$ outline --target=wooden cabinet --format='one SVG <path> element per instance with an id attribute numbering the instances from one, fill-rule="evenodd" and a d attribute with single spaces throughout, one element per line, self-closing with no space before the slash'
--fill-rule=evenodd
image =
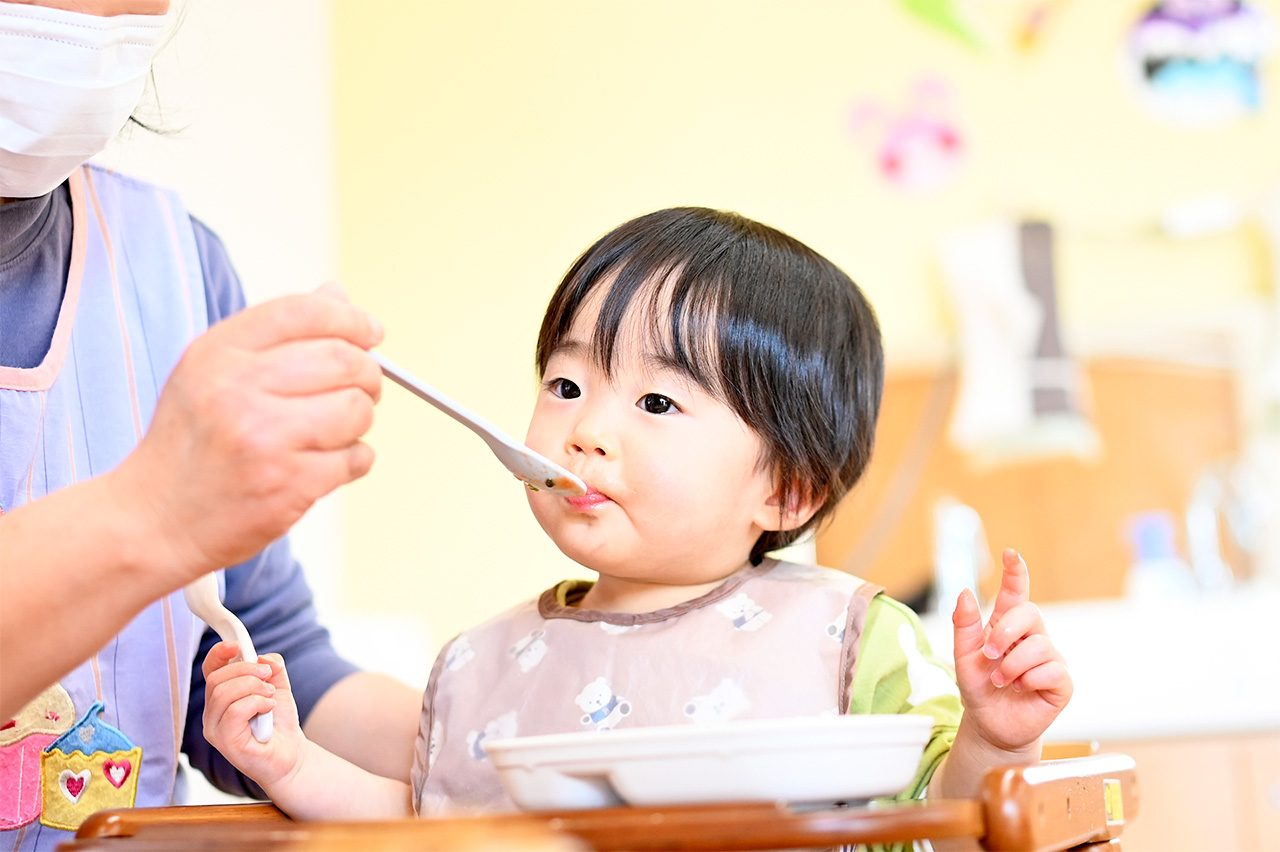
<path id="1" fill-rule="evenodd" d="M 887 375 L 874 455 L 864 478 L 845 499 L 816 537 L 817 560 L 884 586 L 890 595 L 909 602 L 917 600 L 933 581 L 933 508 L 945 496 L 973 507 L 981 516 L 996 564 L 1002 548 L 1017 547 L 1029 564 L 1038 603 L 1120 597 L 1132 553 L 1125 532 L 1127 520 L 1136 513 L 1160 509 L 1181 516 L 1197 479 L 1208 466 L 1233 457 L 1239 444 L 1235 376 L 1227 370 L 1115 360 L 1090 361 L 1087 367 L 1091 419 L 1102 442 L 1096 458 L 1049 457 L 992 468 L 981 468 L 945 438 L 956 386 L 955 377 L 948 372 L 897 372 Z M 999 570 L 990 571 L 982 583 L 984 594 L 995 594 Z"/>
<path id="2" fill-rule="evenodd" d="M 1273 852 L 1280 849 L 1280 729 L 1274 732 L 1229 736 L 1103 741 L 1101 750 L 1127 753 L 1136 760 L 1140 802 L 1139 816 L 1126 826 L 1123 838 L 1124 852 L 1202 852 L 1206 850 L 1237 850 L 1241 852 Z"/>

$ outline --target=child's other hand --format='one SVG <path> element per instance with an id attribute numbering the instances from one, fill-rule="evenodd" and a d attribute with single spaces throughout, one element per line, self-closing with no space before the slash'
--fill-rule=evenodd
<path id="1" fill-rule="evenodd" d="M 1017 552 L 1007 548 L 1003 554 L 1003 570 L 1000 587 L 988 625 L 984 628 L 977 602 L 970 590 L 962 592 L 953 615 L 956 676 L 964 705 L 964 716 L 988 744 L 1007 751 L 1025 750 L 1035 743 L 1069 701 L 1074 688 L 1064 660 L 1048 636 L 1038 607 L 1029 600 L 1029 574 L 1025 563 Z"/>
<path id="2" fill-rule="evenodd" d="M 220 642 L 211 649 L 202 666 L 206 681 L 206 699 L 203 720 L 205 737 L 240 770 L 266 788 L 295 771 L 303 753 L 305 742 L 283 660 L 278 654 L 261 655 L 255 663 L 236 661 L 240 646 L 234 642 Z M 249 722 L 255 715 L 273 710 L 273 736 L 265 743 L 260 743 L 252 735 Z"/>

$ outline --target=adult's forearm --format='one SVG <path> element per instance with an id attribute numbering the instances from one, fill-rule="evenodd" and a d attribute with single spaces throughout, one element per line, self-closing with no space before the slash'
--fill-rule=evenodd
<path id="1" fill-rule="evenodd" d="M 10 718 L 41 691 L 94 654 L 152 601 L 180 586 L 182 575 L 166 564 L 162 553 L 155 550 L 141 512 L 117 486 L 111 473 L 61 490 L 0 516 L 0 718 Z M 74 590 L 75 606 L 65 608 L 47 605 L 53 590 Z"/>

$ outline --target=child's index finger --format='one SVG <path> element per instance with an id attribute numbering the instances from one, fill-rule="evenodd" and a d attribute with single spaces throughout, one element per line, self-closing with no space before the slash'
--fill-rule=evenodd
<path id="1" fill-rule="evenodd" d="M 1008 547 L 1002 554 L 1003 568 L 1000 588 L 994 604 L 989 623 L 994 624 L 1011 608 L 1030 599 L 1030 589 L 1029 572 L 1025 562 L 1017 551 Z"/>

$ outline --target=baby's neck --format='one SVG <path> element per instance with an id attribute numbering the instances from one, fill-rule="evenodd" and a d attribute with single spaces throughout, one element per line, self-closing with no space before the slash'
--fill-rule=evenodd
<path id="1" fill-rule="evenodd" d="M 692 585 L 677 585 L 642 581 L 601 575 L 595 583 L 583 596 L 576 606 L 582 609 L 618 613 L 638 614 L 658 611 L 701 597 L 721 585 L 731 574 L 704 583 Z"/>

